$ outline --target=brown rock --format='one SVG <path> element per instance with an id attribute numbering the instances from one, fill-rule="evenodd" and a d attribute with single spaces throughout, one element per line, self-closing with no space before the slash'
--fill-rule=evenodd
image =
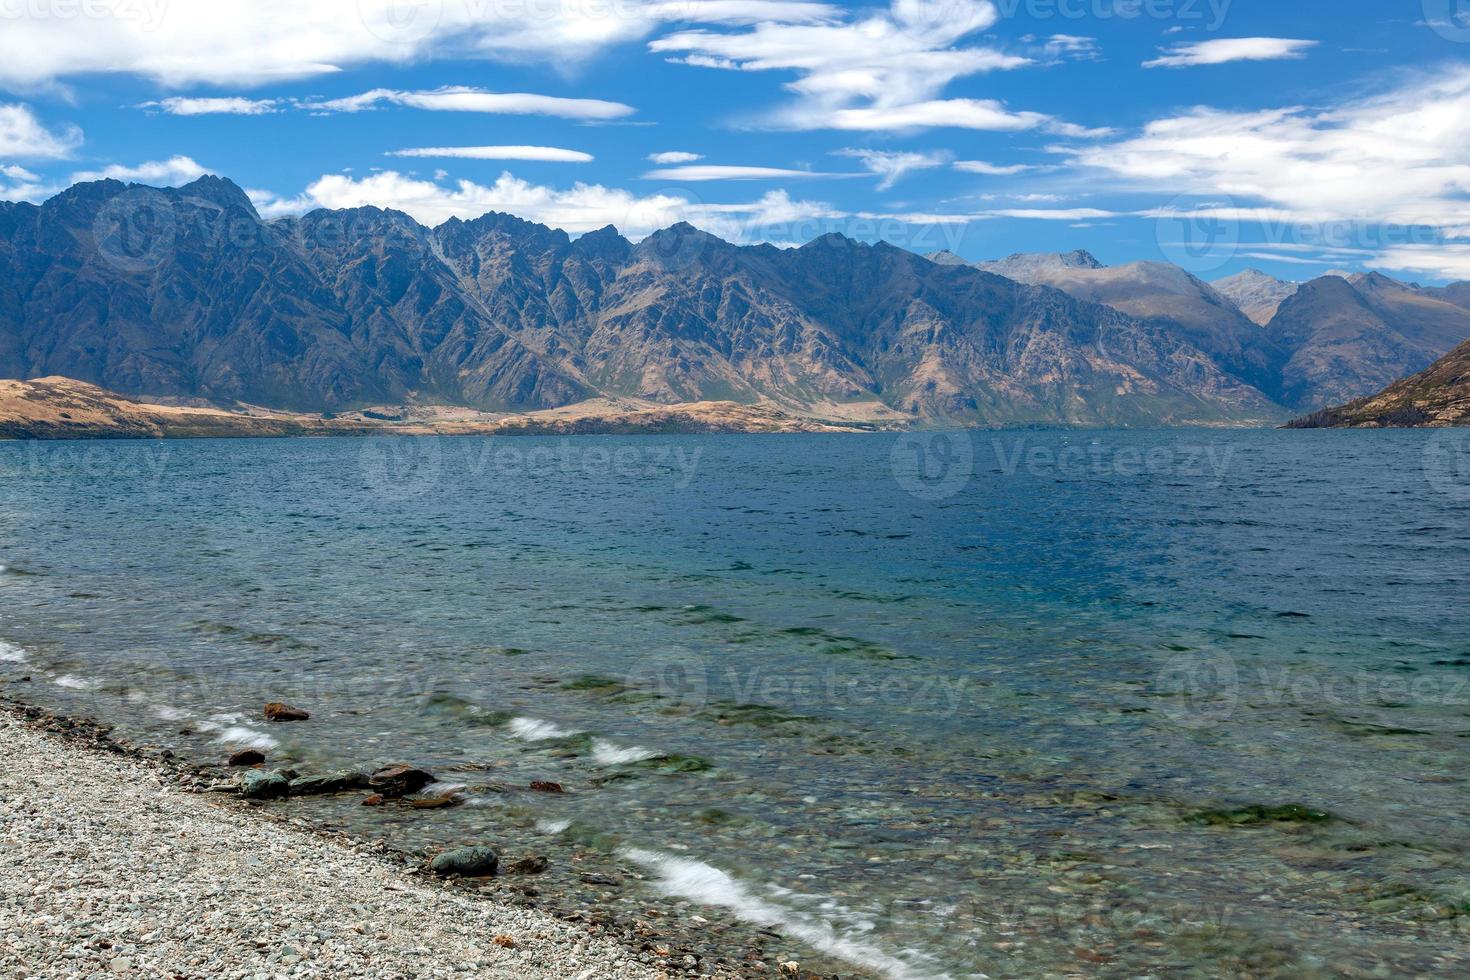
<path id="1" fill-rule="evenodd" d="M 496 935 L 493 940 L 495 945 L 502 948 L 516 948 L 518 944 L 514 938 L 508 935 Z"/>
<path id="2" fill-rule="evenodd" d="M 547 870 L 549 863 L 548 858 L 542 855 L 533 855 L 516 860 L 506 867 L 506 872 L 510 874 L 526 875 L 539 874 Z"/>
<path id="3" fill-rule="evenodd" d="M 228 759 L 228 765 L 232 767 L 240 767 L 257 765 L 265 762 L 265 755 L 260 750 L 247 748 L 233 753 Z"/>
<path id="4" fill-rule="evenodd" d="M 379 794 L 372 794 L 361 801 L 361 806 L 381 806 L 385 801 L 384 797 Z"/>
<path id="5" fill-rule="evenodd" d="M 434 809 L 451 807 L 457 804 L 458 800 L 451 796 L 436 796 L 419 798 L 408 801 L 411 807 L 417 809 Z"/>
<path id="6" fill-rule="evenodd" d="M 433 774 L 407 764 L 394 764 L 373 772 L 368 781 L 370 787 L 387 798 L 398 798 L 415 793 L 434 781 Z"/>
<path id="7" fill-rule="evenodd" d="M 281 702 L 272 702 L 265 705 L 264 710 L 264 716 L 266 720 L 274 722 L 301 721 L 308 720 L 310 716 L 307 711 L 293 707 Z"/>
<path id="8" fill-rule="evenodd" d="M 534 791 L 540 792 L 561 794 L 565 792 L 564 787 L 558 783 L 546 781 L 533 781 L 530 785 L 530 789 Z"/>

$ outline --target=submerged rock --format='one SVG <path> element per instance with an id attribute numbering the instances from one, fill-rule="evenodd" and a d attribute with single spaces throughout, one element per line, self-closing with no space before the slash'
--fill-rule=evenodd
<path id="1" fill-rule="evenodd" d="M 472 846 L 444 852 L 434 858 L 429 865 L 429 871 L 441 875 L 456 875 L 464 877 L 485 877 L 494 875 L 498 867 L 498 856 L 491 848 L 480 846 Z"/>
<path id="2" fill-rule="evenodd" d="M 549 866 L 549 859 L 543 855 L 533 855 L 516 860 L 506 867 L 507 874 L 524 875 L 533 875 L 545 872 Z"/>
<path id="3" fill-rule="evenodd" d="M 239 785 L 240 796 L 251 799 L 266 799 L 284 797 L 289 791 L 289 782 L 281 773 L 261 770 L 249 770 L 242 775 Z"/>
<path id="4" fill-rule="evenodd" d="M 564 787 L 559 783 L 547 781 L 532 781 L 529 787 L 532 791 L 557 794 L 561 794 L 565 792 Z"/>
<path id="5" fill-rule="evenodd" d="M 266 720 L 274 722 L 303 721 L 310 718 L 309 712 L 302 709 L 296 708 L 281 702 L 272 702 L 266 704 L 264 708 L 264 716 Z"/>
<path id="6" fill-rule="evenodd" d="M 259 750 L 250 748 L 237 751 L 228 757 L 228 765 L 232 767 L 246 767 L 260 764 L 265 762 L 266 756 Z"/>
<path id="7" fill-rule="evenodd" d="M 344 770 L 331 773 L 302 776 L 290 782 L 290 795 L 297 796 L 333 794 L 367 788 L 369 784 L 369 777 L 364 773 L 348 770 Z"/>
<path id="8" fill-rule="evenodd" d="M 397 798 L 417 792 L 434 781 L 434 776 L 430 773 L 407 764 L 394 764 L 378 770 L 369 777 L 368 785 L 386 798 Z"/>
<path id="9" fill-rule="evenodd" d="M 1189 818 L 1190 822 L 1215 826 L 1237 826 L 1268 823 L 1327 823 L 1340 819 L 1328 812 L 1311 808 L 1298 804 L 1275 805 L 1277 806 L 1254 805 L 1232 809 L 1198 811 Z"/>

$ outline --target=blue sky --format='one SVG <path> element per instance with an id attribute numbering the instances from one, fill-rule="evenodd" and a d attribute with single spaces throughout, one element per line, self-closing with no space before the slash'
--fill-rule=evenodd
<path id="1" fill-rule="evenodd" d="M 948 248 L 974 260 L 1021 251 L 1088 249 L 1108 263 L 1167 257 L 1210 279 L 1250 266 L 1298 280 L 1336 268 L 1376 268 L 1423 282 L 1470 278 L 1470 4 L 1457 0 L 1302 0 L 915 0 L 843 5 L 793 0 L 201 0 L 0 0 L 0 199 L 41 200 L 75 180 L 105 174 L 152 184 L 181 183 L 207 170 L 248 187 L 264 216 L 367 203 L 400 208 L 429 223 L 502 209 L 578 233 L 612 222 L 634 238 L 681 219 L 735 240 L 796 244 L 831 230 L 923 251 Z"/>

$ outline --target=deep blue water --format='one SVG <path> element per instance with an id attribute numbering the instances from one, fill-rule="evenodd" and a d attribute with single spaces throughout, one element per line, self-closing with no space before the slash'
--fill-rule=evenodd
<path id="1" fill-rule="evenodd" d="M 1290 977 L 1359 969 L 1436 972 L 1464 952 L 1470 906 L 1470 808 L 1465 771 L 1470 739 L 1470 433 L 1161 431 L 843 436 L 201 441 L 161 443 L 0 444 L 0 676 L 18 696 L 92 714 L 205 759 L 233 744 L 269 739 L 273 759 L 315 767 L 409 759 L 467 782 L 556 780 L 574 791 L 511 807 L 492 797 L 412 825 L 366 826 L 387 816 L 352 813 L 368 833 L 453 840 L 514 823 L 527 833 L 585 836 L 690 897 L 781 920 L 833 954 L 895 978 L 1087 972 L 1203 975 L 1231 967 Z M 1220 826 L 1201 813 L 1292 803 L 1331 815 L 1333 820 Z M 309 726 L 258 723 L 261 702 L 280 699 L 311 708 Z"/>

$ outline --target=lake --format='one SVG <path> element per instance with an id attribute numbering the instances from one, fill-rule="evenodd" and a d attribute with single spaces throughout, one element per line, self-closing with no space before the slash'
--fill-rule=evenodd
<path id="1" fill-rule="evenodd" d="M 322 800 L 331 820 L 410 846 L 509 836 L 597 848 L 641 875 L 648 895 L 710 908 L 794 936 L 832 961 L 891 978 L 1049 975 L 1394 975 L 1461 972 L 1470 934 L 1470 432 L 1193 430 L 776 436 L 354 439 L 0 444 L 0 678 L 12 696 L 116 724 L 122 734 L 207 762 L 249 743 L 303 770 L 410 760 L 466 787 L 469 805 L 414 816 Z M 272 699 L 310 709 L 309 723 L 271 726 L 259 718 Z M 564 784 L 565 794 L 504 793 L 534 780 Z"/>

